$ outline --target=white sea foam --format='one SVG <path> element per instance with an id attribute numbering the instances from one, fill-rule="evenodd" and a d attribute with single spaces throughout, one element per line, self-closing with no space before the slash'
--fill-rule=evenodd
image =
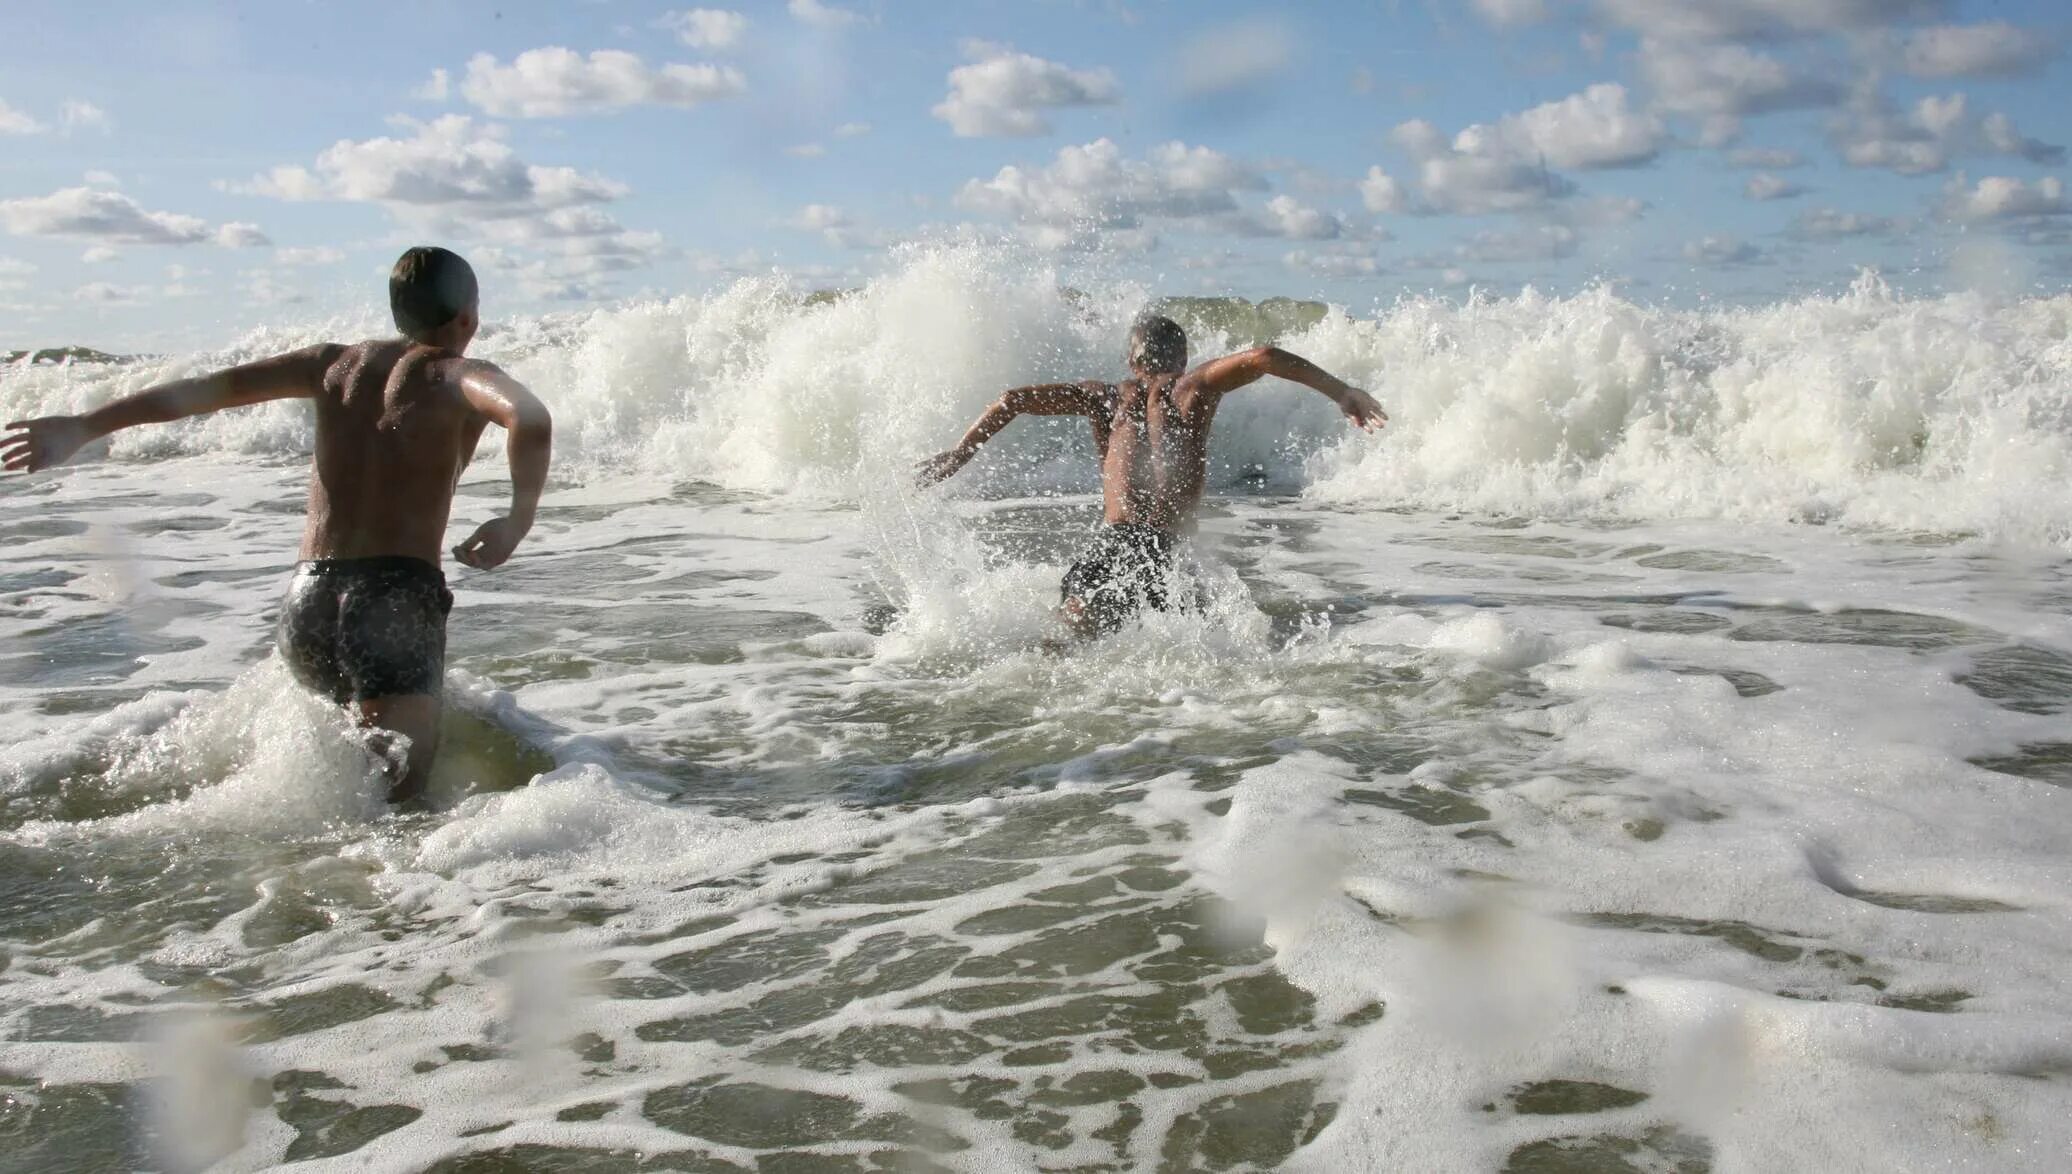
<path id="1" fill-rule="evenodd" d="M 1564 298 L 1405 299 L 1369 317 L 1335 311 L 1280 341 L 1380 394 L 1394 422 L 1379 440 L 1348 433 L 1329 404 L 1305 390 L 1271 382 L 1225 402 L 1215 443 L 1219 477 L 1254 467 L 1304 482 L 1316 498 L 1350 505 L 1415 506 L 1540 516 L 1711 517 L 1768 523 L 1825 522 L 1903 530 L 1964 531 L 2052 546 L 2072 541 L 2072 295 L 2008 300 L 1969 294 L 1903 298 L 1868 274 L 1847 292 L 1746 309 L 1662 310 L 1601 288 Z M 502 324 L 477 347 L 540 389 L 556 412 L 564 471 L 609 468 L 698 477 L 739 488 L 866 496 L 922 454 L 945 447 L 997 391 L 1014 383 L 1110 376 L 1144 292 L 1128 285 L 1068 298 L 1049 268 L 970 246 L 912 250 L 887 274 L 839 299 L 811 299 L 776 278 L 746 279 L 715 294 Z M 81 409 L 151 381 L 338 334 L 373 332 L 374 322 L 332 322 L 254 334 L 226 348 L 119 367 L 19 368 L 0 372 L 0 407 L 8 417 Z M 206 452 L 302 452 L 309 442 L 305 412 L 290 404 L 124 435 L 113 443 L 120 459 Z M 1086 486 L 1091 469 L 1083 425 L 1021 425 L 965 476 L 992 488 Z M 1232 343 L 1214 330 L 1194 340 L 1198 358 Z"/>

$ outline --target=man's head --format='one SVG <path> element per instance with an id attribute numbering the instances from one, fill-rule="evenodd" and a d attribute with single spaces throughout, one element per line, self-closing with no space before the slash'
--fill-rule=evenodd
<path id="1" fill-rule="evenodd" d="M 1188 342 L 1183 330 L 1173 319 L 1156 315 L 1146 315 L 1137 319 L 1130 336 L 1126 361 L 1132 370 L 1148 374 L 1179 372 L 1185 370 L 1188 357 Z"/>
<path id="2" fill-rule="evenodd" d="M 392 268 L 389 285 L 392 313 L 398 329 L 412 341 L 462 350 L 472 339 L 479 324 L 477 278 L 467 261 L 445 248 L 420 246 L 405 251 Z"/>

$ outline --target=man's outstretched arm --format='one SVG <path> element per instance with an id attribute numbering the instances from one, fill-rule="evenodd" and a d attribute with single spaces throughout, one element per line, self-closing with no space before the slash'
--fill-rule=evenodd
<path id="1" fill-rule="evenodd" d="M 477 569 L 492 569 L 504 563 L 532 527 L 546 478 L 551 453 L 552 421 L 548 410 L 527 388 L 491 363 L 472 361 L 466 364 L 459 383 L 470 406 L 507 432 L 507 453 L 512 481 L 512 505 L 507 515 L 482 524 L 470 538 L 452 549 L 457 560 Z"/>
<path id="2" fill-rule="evenodd" d="M 1236 390 L 1269 375 L 1308 386 L 1330 398 L 1356 427 L 1374 431 L 1388 421 L 1378 402 L 1366 392 L 1345 382 L 1306 359 L 1277 347 L 1267 346 L 1236 353 L 1205 363 L 1189 375 L 1203 389 L 1219 396 Z"/>
<path id="3" fill-rule="evenodd" d="M 984 443 L 999 432 L 1018 415 L 1084 415 L 1100 420 L 1107 385 L 1097 382 L 1032 385 L 1010 389 L 991 405 L 966 432 L 956 447 L 922 461 L 917 470 L 917 479 L 923 487 L 942 481 L 964 467 Z"/>
<path id="4" fill-rule="evenodd" d="M 168 382 L 116 400 L 82 416 L 57 416 L 10 422 L 0 449 L 6 470 L 34 472 L 62 463 L 84 446 L 122 429 L 147 424 L 168 422 L 196 415 L 278 399 L 314 397 L 321 389 L 326 372 L 345 348 L 337 344 L 323 344 L 196 377 Z"/>

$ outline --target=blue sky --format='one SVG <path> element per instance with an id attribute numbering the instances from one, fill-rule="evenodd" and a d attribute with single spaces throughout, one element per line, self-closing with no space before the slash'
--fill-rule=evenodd
<path id="1" fill-rule="evenodd" d="M 0 347 L 73 342 L 119 349 L 217 343 L 264 322 L 366 312 L 400 246 L 436 240 L 477 260 L 492 317 L 703 289 L 779 269 L 809 286 L 856 285 L 914 241 L 1001 238 L 1073 275 L 1124 276 L 1165 292 L 1322 297 L 1362 311 L 1408 292 L 1574 288 L 1611 279 L 1642 301 L 1756 300 L 1839 287 L 1870 265 L 1912 290 L 2058 291 L 2072 275 L 2072 204 L 2062 184 L 2072 129 L 2065 51 L 2072 20 L 2056 0 L 1416 0 L 1282 5 L 1156 0 L 645 2 L 506 3 L 17 3 L 0 54 Z"/>

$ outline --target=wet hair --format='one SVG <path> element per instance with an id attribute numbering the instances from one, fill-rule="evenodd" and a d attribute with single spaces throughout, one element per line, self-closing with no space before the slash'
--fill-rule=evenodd
<path id="1" fill-rule="evenodd" d="M 1185 368 L 1189 345 L 1184 331 L 1172 318 L 1156 315 L 1146 315 L 1138 319 L 1130 333 L 1127 361 L 1132 368 L 1152 372 L 1180 371 Z"/>
<path id="2" fill-rule="evenodd" d="M 475 273 L 467 261 L 452 251 L 438 247 L 421 246 L 408 249 L 395 263 L 388 283 L 393 320 L 404 335 L 418 340 L 445 326 L 476 305 L 479 291 Z"/>

